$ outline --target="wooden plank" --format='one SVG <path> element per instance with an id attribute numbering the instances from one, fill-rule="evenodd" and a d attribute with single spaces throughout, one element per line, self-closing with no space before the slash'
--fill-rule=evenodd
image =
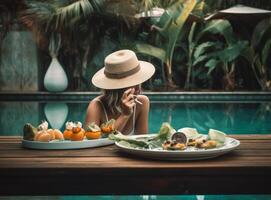
<path id="1" fill-rule="evenodd" d="M 106 157 L 113 156 L 111 157 L 120 156 L 117 154 L 119 151 L 114 145 L 110 145 L 110 146 L 98 148 L 81 149 L 77 150 L 37 150 L 18 148 L 14 148 L 0 149 L 0 158 L 29 158 L 50 157 Z M 237 148 L 239 149 L 234 150 L 234 153 L 239 156 L 262 156 L 271 155 L 271 148 L 267 147 L 268 148 L 263 148 L 260 145 L 257 149 L 255 146 L 252 148 L 249 146 L 245 148 L 244 146 L 241 146 Z"/>
<path id="2" fill-rule="evenodd" d="M 261 140 L 271 139 L 271 134 L 230 134 L 229 137 L 232 137 L 236 139 L 245 139 L 252 140 L 256 139 Z"/>
<path id="3" fill-rule="evenodd" d="M 144 169 L 148 168 L 152 169 L 159 168 L 187 168 L 192 167 L 199 168 L 222 167 L 220 168 L 233 167 L 241 167 L 245 168 L 250 167 L 271 167 L 271 161 L 270 156 L 262 156 L 248 157 L 240 156 L 226 155 L 221 157 L 220 157 L 202 161 L 181 161 L 177 162 L 149 160 L 145 160 L 133 157 L 92 157 L 80 157 L 66 158 L 60 157 L 20 158 L 0 158 L 0 169 L 7 168 L 60 168 L 95 168 L 93 169 L 102 168 L 127 168 L 131 167 L 144 168 Z"/>
<path id="4" fill-rule="evenodd" d="M 42 150 L 22 149 L 14 149 L 4 150 L 0 150 L 0 158 L 6 157 L 15 158 L 26 158 L 37 157 L 35 158 L 42 157 L 70 157 L 68 158 L 75 157 L 100 157 L 117 156 L 113 153 L 117 152 L 117 148 L 113 146 L 111 147 L 93 148 L 89 149 L 69 150 Z"/>
<path id="5" fill-rule="evenodd" d="M 270 150 L 271 148 L 271 143 L 242 143 L 242 140 L 241 143 L 239 147 L 237 148 L 244 149 L 263 149 Z"/>
<path id="6" fill-rule="evenodd" d="M 56 156 L 65 156 L 69 157 L 78 156 L 107 156 L 111 155 L 112 156 L 117 156 L 111 154 L 114 153 L 118 151 L 118 150 L 114 145 L 110 145 L 105 147 L 91 148 L 86 149 L 70 150 L 40 150 L 26 149 L 21 147 L 21 144 L 15 143 L 17 144 L 1 144 L 0 147 L 0 157 L 8 157 L 9 154 L 12 157 L 33 157 L 40 156 L 44 157 L 46 156 L 51 157 Z M 234 151 L 244 150 L 248 150 L 255 151 L 260 150 L 265 151 L 267 152 L 271 150 L 271 144 L 267 143 L 267 144 L 262 142 L 258 143 L 243 143 L 241 140 L 241 145 Z"/>
<path id="7" fill-rule="evenodd" d="M 8 135 L 2 135 L 0 136 L 0 140 L 5 139 L 22 139 L 22 136 L 11 136 L 7 134 Z"/>
<path id="8" fill-rule="evenodd" d="M 88 157 L 99 156 L 119 156 L 115 154 L 118 150 L 114 145 L 110 145 L 105 147 L 93 148 L 74 150 L 38 150 L 26 149 L 21 147 L 21 144 L 16 143 L 8 144 L 5 143 L 0 145 L 0 157 L 74 157 L 81 156 L 85 157 L 90 156 Z M 262 155 L 258 153 L 263 152 L 267 153 L 270 152 L 271 148 L 271 144 L 267 143 L 267 144 L 262 142 L 256 143 L 257 142 L 251 143 L 245 143 L 241 140 L 241 145 L 234 151 L 237 152 L 240 150 L 245 150 L 250 151 L 250 155 L 254 155 L 253 152 L 257 153 L 256 155 Z"/>
<path id="9" fill-rule="evenodd" d="M 236 154 L 239 156 L 251 156 L 255 157 L 260 155 L 262 157 L 270 157 L 271 153 L 271 150 L 265 150 L 259 149 L 261 150 L 255 149 L 257 150 L 253 149 L 238 149 L 240 150 L 236 150 L 235 153 Z"/>

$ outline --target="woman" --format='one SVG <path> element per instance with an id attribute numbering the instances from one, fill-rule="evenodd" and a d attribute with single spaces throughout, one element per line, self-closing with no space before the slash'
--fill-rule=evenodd
<path id="1" fill-rule="evenodd" d="M 144 95 L 140 95 L 141 89 L 140 85 L 154 74 L 155 70 L 154 66 L 150 63 L 138 60 L 135 53 L 130 50 L 120 50 L 108 55 L 105 59 L 105 67 L 98 71 L 92 78 L 92 83 L 97 87 L 102 89 L 102 94 L 91 101 L 88 107 L 85 122 L 85 127 L 86 127 L 93 122 L 99 126 L 111 119 L 115 119 L 115 128 L 119 131 L 126 135 L 135 134 L 141 134 L 148 133 L 148 123 L 149 101 L 148 97 Z"/>

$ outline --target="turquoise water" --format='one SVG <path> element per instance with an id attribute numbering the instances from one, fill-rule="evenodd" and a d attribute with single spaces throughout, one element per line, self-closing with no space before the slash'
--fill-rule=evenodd
<path id="1" fill-rule="evenodd" d="M 163 122 L 170 122 L 175 129 L 178 129 L 184 127 L 192 127 L 197 128 L 200 133 L 207 133 L 210 128 L 217 129 L 229 134 L 264 134 L 271 133 L 271 103 L 267 102 L 257 103 L 231 103 L 227 102 L 219 103 L 191 103 L 187 102 L 183 103 L 151 103 L 151 107 L 149 115 L 149 129 L 150 133 L 156 133 Z M 37 125 L 43 120 L 47 120 L 52 127 L 63 130 L 66 121 L 79 121 L 84 122 L 86 109 L 87 109 L 88 103 L 64 102 L 0 102 L 0 135 L 22 135 L 22 128 L 24 124 L 28 122 Z"/>

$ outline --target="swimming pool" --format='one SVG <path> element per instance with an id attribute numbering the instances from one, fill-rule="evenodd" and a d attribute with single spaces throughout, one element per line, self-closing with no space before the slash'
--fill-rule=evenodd
<path id="1" fill-rule="evenodd" d="M 202 133 L 207 133 L 210 128 L 221 130 L 228 134 L 264 134 L 271 133 L 271 102 L 265 102 L 206 102 L 200 101 L 202 102 L 151 102 L 151 107 L 149 115 L 149 132 L 154 133 L 158 132 L 160 125 L 164 122 L 170 122 L 175 129 L 183 127 L 193 127 Z M 22 135 L 22 128 L 25 123 L 30 123 L 37 126 L 42 120 L 47 120 L 52 127 L 63 130 L 66 121 L 79 121 L 84 122 L 88 102 L 76 102 L 54 101 L 41 102 L 39 101 L 0 101 L 0 135 Z"/>

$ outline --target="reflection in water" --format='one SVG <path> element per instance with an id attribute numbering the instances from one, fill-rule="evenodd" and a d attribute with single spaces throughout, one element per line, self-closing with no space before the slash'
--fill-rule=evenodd
<path id="1" fill-rule="evenodd" d="M 157 133 L 160 127 L 163 122 L 170 122 L 175 129 L 178 129 L 184 127 L 193 127 L 202 133 L 208 133 L 209 128 L 217 129 L 229 134 L 266 134 L 271 132 L 271 105 L 269 102 L 253 103 L 231 103 L 227 102 L 215 103 L 206 103 L 202 102 L 198 103 L 182 102 L 178 103 L 151 103 L 151 107 L 149 115 L 149 133 Z M 22 128 L 25 123 L 30 123 L 36 126 L 43 120 L 48 120 L 49 123 L 53 128 L 57 128 L 63 131 L 64 126 L 63 126 L 66 121 L 79 121 L 83 123 L 85 119 L 86 111 L 88 106 L 88 102 L 73 102 L 69 103 L 59 102 L 52 103 L 34 102 L 0 102 L 0 135 L 22 135 Z"/>
<path id="2" fill-rule="evenodd" d="M 53 128 L 57 129 L 61 129 L 61 128 L 65 122 L 68 115 L 68 107 L 66 103 L 47 103 L 44 107 L 44 111 L 46 118 L 48 121 L 49 125 Z"/>
<path id="3" fill-rule="evenodd" d="M 208 133 L 209 128 L 220 130 L 229 134 L 266 134 L 271 132 L 271 107 L 268 102 L 258 103 L 230 103 L 226 102 L 216 103 L 203 103 L 205 102 L 194 103 L 184 102 L 186 103 L 167 104 L 169 103 L 159 104 L 151 104 L 151 107 L 149 121 L 149 128 L 151 132 L 158 132 L 161 124 L 169 119 L 173 119 L 171 121 L 172 126 L 176 129 L 184 127 L 191 127 L 195 128 L 202 133 Z"/>

